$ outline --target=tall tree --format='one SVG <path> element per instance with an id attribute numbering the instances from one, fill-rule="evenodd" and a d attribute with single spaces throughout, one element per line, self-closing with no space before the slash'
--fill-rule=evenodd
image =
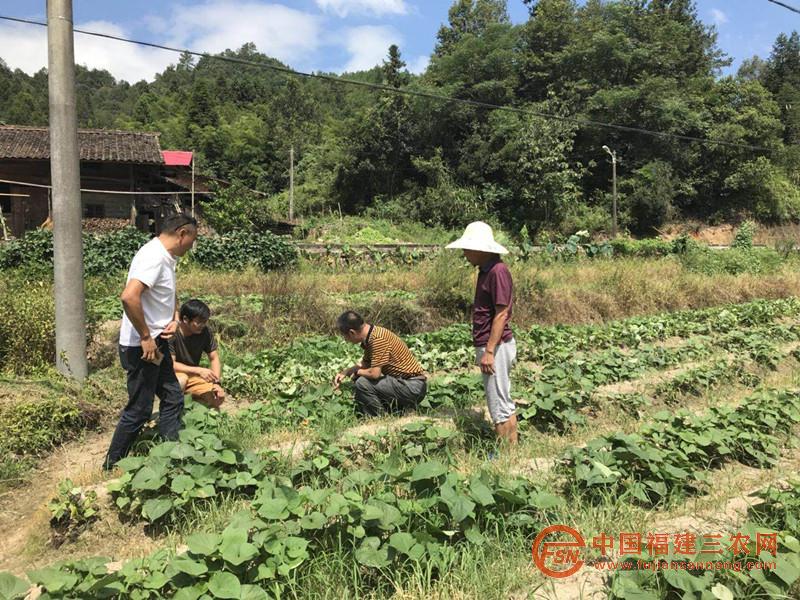
<path id="1" fill-rule="evenodd" d="M 347 146 L 351 149 L 337 170 L 334 186 L 343 206 L 353 209 L 365 207 L 375 203 L 377 198 L 391 199 L 399 193 L 404 175 L 409 173 L 413 167 L 411 161 L 413 141 L 413 134 L 410 120 L 408 99 L 400 94 L 386 92 L 381 94 L 375 106 L 365 111 L 362 118 L 356 118 Z M 403 71 L 405 64 L 396 45 L 392 45 L 382 66 L 383 83 L 394 88 L 400 88 L 407 79 Z"/>
<path id="2" fill-rule="evenodd" d="M 470 34 L 480 36 L 490 25 L 500 23 L 509 23 L 506 0 L 455 0 L 448 11 L 448 25 L 443 25 L 437 34 L 437 44 L 434 51 L 435 55 L 440 56 L 447 54 L 465 35 Z"/>
<path id="3" fill-rule="evenodd" d="M 782 33 L 777 37 L 764 71 L 763 82 L 766 87 L 774 96 L 781 110 L 781 120 L 784 126 L 784 141 L 788 144 L 797 144 L 800 140 L 800 36 L 796 30 L 788 36 Z"/>

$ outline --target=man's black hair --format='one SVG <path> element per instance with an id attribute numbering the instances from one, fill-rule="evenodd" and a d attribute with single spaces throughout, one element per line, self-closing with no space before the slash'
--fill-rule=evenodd
<path id="1" fill-rule="evenodd" d="M 342 334 L 344 334 L 351 330 L 359 331 L 364 324 L 364 319 L 357 313 L 353 311 L 344 311 L 337 319 L 336 323 L 337 327 Z"/>
<path id="2" fill-rule="evenodd" d="M 210 317 L 211 312 L 208 306 L 202 301 L 198 299 L 191 299 L 183 304 L 180 309 L 180 316 L 181 320 L 187 319 L 187 320 L 191 321 L 198 318 L 202 321 L 207 321 Z"/>
<path id="3" fill-rule="evenodd" d="M 185 213 L 181 212 L 166 217 L 163 221 L 161 231 L 164 232 L 173 233 L 177 231 L 182 227 L 189 225 L 197 228 L 197 222 L 195 218 Z"/>

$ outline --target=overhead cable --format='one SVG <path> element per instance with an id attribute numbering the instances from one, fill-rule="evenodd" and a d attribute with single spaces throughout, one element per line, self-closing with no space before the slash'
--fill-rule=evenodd
<path id="1" fill-rule="evenodd" d="M 577 117 L 566 116 L 540 112 L 524 108 L 453 97 L 428 91 L 394 87 L 387 85 L 361 81 L 319 73 L 303 72 L 286 67 L 222 55 L 213 55 L 208 53 L 173 47 L 88 30 L 74 29 L 75 33 L 133 44 L 212 60 L 216 60 L 274 71 L 297 77 L 325 80 L 332 83 L 350 85 L 409 96 L 462 104 L 478 108 L 503 111 L 546 119 L 576 124 L 581 126 L 601 128 L 640 134 L 660 138 L 694 142 L 764 152 L 772 152 L 776 149 L 760 146 L 652 130 L 640 127 L 615 124 Z M 47 22 L 0 15 L 0 20 L 47 27 Z"/>
<path id="2" fill-rule="evenodd" d="M 779 0 L 767 0 L 767 1 L 782 7 L 793 12 L 800 14 L 800 9 L 798 9 L 783 2 Z"/>

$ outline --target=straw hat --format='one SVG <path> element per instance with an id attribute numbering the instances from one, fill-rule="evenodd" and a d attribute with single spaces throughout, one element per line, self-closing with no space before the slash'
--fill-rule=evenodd
<path id="1" fill-rule="evenodd" d="M 447 245 L 446 248 L 451 249 L 462 249 L 499 254 L 508 254 L 507 249 L 495 241 L 491 227 L 487 224 L 480 221 L 476 221 L 471 223 L 467 226 L 463 235 L 457 240 Z"/>

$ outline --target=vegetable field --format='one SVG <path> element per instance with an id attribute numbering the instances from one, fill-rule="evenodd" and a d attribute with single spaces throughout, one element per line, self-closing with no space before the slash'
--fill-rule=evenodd
<path id="1" fill-rule="evenodd" d="M 629 319 L 600 326 L 533 327 L 515 332 L 520 353 L 513 374 L 522 441 L 515 449 L 498 448 L 483 414 L 483 392 L 465 325 L 407 337 L 408 344 L 433 375 L 428 396 L 417 412 L 360 424 L 355 418 L 349 389 L 334 393 L 328 382 L 333 373 L 352 362 L 356 348 L 334 338 L 311 338 L 230 361 L 224 374 L 229 390 L 244 401 L 237 411 L 218 413 L 193 405 L 177 442 L 142 441 L 113 478 L 77 486 L 70 480 L 53 492 L 51 507 L 62 550 L 110 520 L 141 525 L 160 548 L 140 556 L 95 556 L 85 547 L 82 558 L 34 566 L 26 572 L 0 573 L 0 598 L 24 598 L 34 586 L 43 598 L 171 598 L 189 600 L 220 598 L 627 598 L 800 598 L 800 455 L 796 447 L 800 410 L 800 300 L 788 299 Z M 688 569 L 671 571 L 604 571 L 596 566 L 606 559 L 598 549 L 587 548 L 586 564 L 578 574 L 559 580 L 545 578 L 531 562 L 531 543 L 544 526 L 564 523 L 589 537 L 631 531 L 648 532 L 747 533 L 752 538 L 777 532 L 775 569 L 754 571 Z M 760 554 L 753 542 L 747 550 L 755 560 Z M 675 556 L 688 563 L 701 554 Z"/>

